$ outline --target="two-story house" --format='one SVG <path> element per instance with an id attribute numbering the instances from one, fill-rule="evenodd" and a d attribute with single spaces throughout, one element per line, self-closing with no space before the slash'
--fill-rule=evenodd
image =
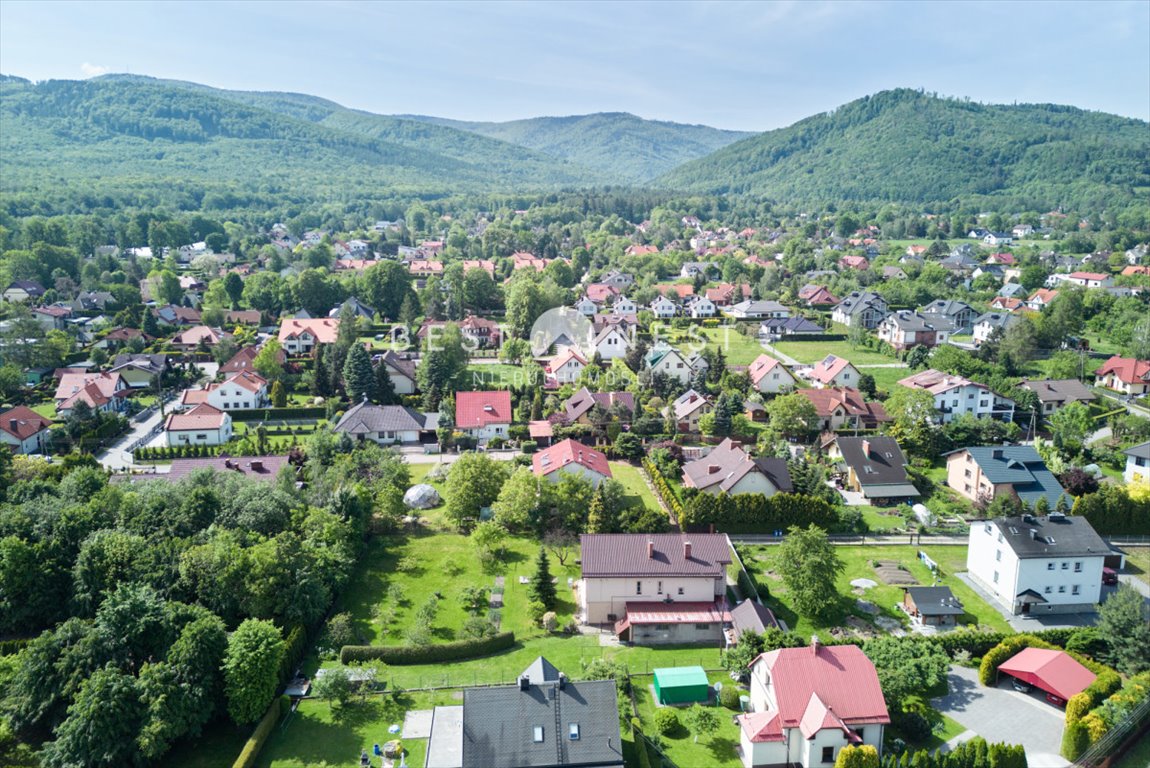
<path id="1" fill-rule="evenodd" d="M 1064 406 L 1074 402 L 1078 402 L 1087 405 L 1096 400 L 1097 396 L 1083 383 L 1076 379 L 1023 380 L 1019 383 L 1019 387 L 1033 391 L 1039 401 L 1041 415 L 1047 416 Z"/>
<path id="2" fill-rule="evenodd" d="M 612 625 L 621 639 L 644 645 L 696 643 L 718 643 L 729 615 L 726 603 L 726 567 L 732 560 L 730 542 L 725 534 L 668 534 L 582 534 L 581 539 L 582 576 L 577 586 L 581 620 L 588 625 Z"/>
<path id="3" fill-rule="evenodd" d="M 805 376 L 817 388 L 845 387 L 852 388 L 857 386 L 860 374 L 857 368 L 847 360 L 831 354 L 808 370 Z"/>
<path id="4" fill-rule="evenodd" d="M 839 435 L 827 447 L 827 458 L 841 462 L 846 470 L 846 486 L 874 504 L 896 503 L 919 497 L 920 493 L 911 482 L 906 470 L 907 460 L 896 440 L 887 436 L 850 437 Z"/>
<path id="5" fill-rule="evenodd" d="M 927 391 L 933 396 L 940 423 L 949 423 L 963 414 L 1009 421 L 1013 418 L 1015 406 L 1014 401 L 993 391 L 987 386 L 962 377 L 944 373 L 933 369 L 928 369 L 898 381 L 900 385 L 908 388 Z"/>
<path id="6" fill-rule="evenodd" d="M 920 313 L 908 310 L 901 310 L 885 317 L 877 326 L 877 336 L 898 351 L 904 351 L 917 346 L 932 348 L 946 342 L 952 330 L 953 326 L 940 318 L 936 320 Z"/>
<path id="7" fill-rule="evenodd" d="M 232 435 L 232 420 L 229 414 L 206 403 L 201 403 L 187 411 L 170 413 L 164 423 L 168 446 L 206 445 L 210 446 L 221 445 L 229 441 Z"/>
<path id="8" fill-rule="evenodd" d="M 986 503 L 1001 495 L 1013 495 L 1032 507 L 1043 497 L 1050 508 L 1054 509 L 1065 491 L 1033 446 L 980 446 L 960 449 L 947 453 L 947 484 L 961 495 L 975 502 Z"/>
<path id="9" fill-rule="evenodd" d="M 587 353 L 592 358 L 596 355 L 603 361 L 608 361 L 625 356 L 632 345 L 625 324 L 610 324 L 603 326 L 587 344 Z"/>
<path id="10" fill-rule="evenodd" d="M 52 421 L 38 414 L 25 406 L 18 406 L 0 413 L 0 450 L 7 450 L 19 454 L 46 453 Z"/>
<path id="11" fill-rule="evenodd" d="M 379 359 L 376 365 L 385 365 L 396 395 L 414 394 L 418 389 L 416 378 L 416 361 L 412 358 L 401 355 L 389 349 Z"/>
<path id="12" fill-rule="evenodd" d="M 690 379 L 692 369 L 678 350 L 664 343 L 660 343 L 650 349 L 644 359 L 644 366 L 652 371 L 652 375 L 662 374 L 683 384 L 687 384 Z"/>
<path id="13" fill-rule="evenodd" d="M 506 439 L 512 422 L 512 412 L 510 392 L 506 390 L 497 391 L 469 391 L 456 393 L 456 401 L 455 428 L 474 437 L 482 444 L 494 438 Z"/>
<path id="14" fill-rule="evenodd" d="M 714 406 L 708 398 L 693 389 L 689 389 L 673 401 L 668 408 L 678 430 L 684 433 L 699 433 L 699 422 L 702 416 L 710 413 L 714 410 Z"/>
<path id="15" fill-rule="evenodd" d="M 675 302 L 665 296 L 658 296 L 650 305 L 650 309 L 657 319 L 670 319 L 675 317 L 678 311 L 678 307 Z"/>
<path id="16" fill-rule="evenodd" d="M 535 475 L 551 482 L 557 482 L 565 475 L 574 475 L 588 480 L 593 486 L 598 487 L 604 480 L 612 478 L 612 472 L 606 454 L 572 439 L 567 439 L 541 450 L 532 456 L 532 468 Z"/>
<path id="17" fill-rule="evenodd" d="M 938 299 L 916 310 L 926 317 L 936 325 L 941 326 L 949 325 L 954 329 L 954 333 L 962 333 L 969 330 L 978 314 L 974 308 L 962 301 L 943 299 Z"/>
<path id="18" fill-rule="evenodd" d="M 832 313 L 832 321 L 850 327 L 861 327 L 868 330 L 873 330 L 890 313 L 885 299 L 877 293 L 869 291 L 860 292 L 855 291 L 844 298 L 836 305 Z"/>
<path id="19" fill-rule="evenodd" d="M 1110 358 L 1100 367 L 1095 371 L 1096 381 L 1096 386 L 1102 387 L 1133 396 L 1141 396 L 1150 392 L 1150 361 L 1131 358 L 1125 358 L 1115 355 Z"/>
<path id="20" fill-rule="evenodd" d="M 814 405 L 818 421 L 817 428 L 822 431 L 836 431 L 842 429 L 873 429 L 891 420 L 882 403 L 867 401 L 857 389 L 840 387 L 833 387 L 821 389 L 799 389 L 795 392 L 805 397 Z"/>
<path id="21" fill-rule="evenodd" d="M 793 374 L 778 360 L 763 353 L 757 357 L 748 368 L 747 372 L 753 388 L 763 394 L 776 394 L 788 392 L 795 388 L 796 380 Z"/>
<path id="22" fill-rule="evenodd" d="M 635 410 L 634 395 L 629 392 L 622 391 L 612 392 L 592 392 L 584 386 L 563 403 L 564 415 L 565 419 L 568 423 L 593 424 L 594 410 L 597 406 L 604 412 L 618 411 L 629 421 Z"/>
<path id="23" fill-rule="evenodd" d="M 188 389 L 183 392 L 177 407 L 183 409 L 190 408 L 201 403 L 207 403 L 222 411 L 264 408 L 270 404 L 269 387 L 268 381 L 254 371 L 240 371 L 229 376 L 221 382 L 209 384 L 201 389 Z"/>
<path id="24" fill-rule="evenodd" d="M 777 649 L 760 655 L 750 665 L 750 711 L 738 716 L 743 766 L 747 768 L 786 766 L 817 768 L 833 765 L 843 746 L 871 745 L 882 754 L 884 727 L 891 722 L 874 665 L 857 645 L 823 646 L 815 635 L 809 647 Z"/>
<path id="25" fill-rule="evenodd" d="M 1104 560 L 1111 550 L 1084 517 L 1052 513 L 1046 516 L 1022 515 L 972 523 L 970 528 L 967 558 L 967 570 L 971 578 L 1014 615 L 1024 615 L 1090 611 L 1100 601 Z"/>
<path id="26" fill-rule="evenodd" d="M 728 438 L 702 457 L 684 464 L 682 478 L 684 487 L 693 488 L 712 495 L 726 493 L 731 495 L 749 493 L 761 494 L 768 497 L 780 493 L 787 493 L 793 491 L 793 485 L 785 459 L 771 457 L 753 458 Z"/>
<path id="27" fill-rule="evenodd" d="M 285 318 L 279 329 L 278 339 L 285 352 L 292 356 L 302 356 L 311 354 L 318 345 L 334 343 L 338 335 L 340 319 L 332 318 Z"/>
<path id="28" fill-rule="evenodd" d="M 1129 484 L 1150 482 L 1150 440 L 1127 449 L 1123 451 L 1126 457 L 1125 467 L 1123 477 L 1125 482 Z"/>
<path id="29" fill-rule="evenodd" d="M 545 365 L 545 377 L 549 386 L 559 386 L 577 381 L 589 363 L 574 347 L 565 347 Z"/>

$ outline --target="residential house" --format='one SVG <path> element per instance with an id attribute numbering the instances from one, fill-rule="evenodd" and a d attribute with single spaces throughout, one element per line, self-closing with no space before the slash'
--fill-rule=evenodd
<path id="1" fill-rule="evenodd" d="M 571 439 L 567 439 L 543 449 L 532 456 L 532 467 L 535 475 L 557 483 L 565 473 L 586 479 L 596 488 L 606 479 L 612 478 L 612 471 L 605 454 Z"/>
<path id="2" fill-rule="evenodd" d="M 989 340 L 994 333 L 1000 329 L 1004 333 L 1009 326 L 1021 320 L 1020 316 L 1006 312 L 987 312 L 975 319 L 973 326 L 973 338 L 975 346 L 979 346 Z"/>
<path id="3" fill-rule="evenodd" d="M 1087 612 L 1100 602 L 1104 561 L 1111 549 L 1084 517 L 1052 513 L 1046 516 L 1023 515 L 971 523 L 967 555 L 967 571 L 972 580 L 992 595 L 999 604 L 1014 615 L 1043 615 L 1052 613 Z"/>
<path id="4" fill-rule="evenodd" d="M 193 308 L 174 305 L 166 305 L 151 309 L 153 314 L 161 324 L 176 326 L 186 325 L 195 326 L 201 324 L 201 314 L 199 310 Z"/>
<path id="5" fill-rule="evenodd" d="M 202 403 L 207 403 L 220 411 L 227 411 L 263 408 L 270 405 L 269 382 L 254 371 L 249 370 L 230 374 L 223 382 L 209 384 L 201 389 L 185 389 L 176 407 L 182 409 L 191 408 Z"/>
<path id="6" fill-rule="evenodd" d="M 589 363 L 574 347 L 565 347 L 562 351 L 548 362 L 544 370 L 545 376 L 548 381 L 556 386 L 576 382 Z"/>
<path id="7" fill-rule="evenodd" d="M 376 310 L 368 306 L 354 296 L 347 299 L 347 300 L 331 309 L 328 314 L 328 318 L 347 319 L 361 319 L 368 324 L 373 323 L 376 315 Z M 345 311 L 350 313 L 345 318 Z"/>
<path id="8" fill-rule="evenodd" d="M 1150 275 L 1150 266 L 1142 265 L 1131 265 L 1124 268 L 1121 273 L 1122 276 L 1145 276 Z"/>
<path id="9" fill-rule="evenodd" d="M 291 356 L 304 356 L 312 354 L 317 346 L 334 343 L 338 336 L 339 320 L 332 318 L 287 318 L 282 321 L 278 334 L 278 339 L 285 352 Z"/>
<path id="10" fill-rule="evenodd" d="M 127 327 L 118 327 L 109 331 L 95 346 L 104 349 L 111 349 L 113 350 L 122 348 L 134 340 L 137 339 L 146 344 L 151 338 L 138 329 Z"/>
<path id="11" fill-rule="evenodd" d="M 612 285 L 603 283 L 590 283 L 584 287 L 584 296 L 598 305 L 603 305 L 617 297 L 620 292 L 618 288 Z"/>
<path id="12" fill-rule="evenodd" d="M 908 462 L 896 440 L 891 437 L 877 435 L 865 437 L 835 436 L 827 451 L 828 458 L 840 461 L 845 468 L 845 485 L 851 491 L 861 494 L 870 504 L 881 505 L 895 504 L 921 496 L 911 481 L 906 470 Z"/>
<path id="13" fill-rule="evenodd" d="M 698 393 L 693 389 L 689 389 L 673 401 L 669 408 L 671 415 L 675 421 L 678 431 L 685 433 L 699 433 L 699 419 L 714 410 L 713 404 L 703 395 Z"/>
<path id="14" fill-rule="evenodd" d="M 800 289 L 798 296 L 800 300 L 805 302 L 810 307 L 836 306 L 840 301 L 824 286 L 812 284 L 807 284 Z"/>
<path id="15" fill-rule="evenodd" d="M 1067 283 L 1086 288 L 1105 288 L 1113 286 L 1113 277 L 1107 274 L 1081 271 L 1077 271 L 1069 274 L 1054 274 L 1049 278 L 1052 287 L 1061 283 Z"/>
<path id="16" fill-rule="evenodd" d="M 949 374 L 932 369 L 928 369 L 898 381 L 900 385 L 910 388 L 927 391 L 933 396 L 936 410 L 940 413 L 939 422 L 949 423 L 965 413 L 978 418 L 988 417 L 1004 421 L 1013 420 L 1015 402 L 994 392 L 987 386 L 956 375 Z"/>
<path id="17" fill-rule="evenodd" d="M 32 280 L 13 280 L 0 295 L 4 301 L 13 302 L 20 302 L 37 301 L 43 297 L 46 292 L 43 286 L 37 282 Z"/>
<path id="18" fill-rule="evenodd" d="M 686 359 L 687 364 L 693 375 L 700 373 L 705 373 L 710 369 L 710 364 L 706 357 L 701 352 L 696 352 L 689 355 Z"/>
<path id="19" fill-rule="evenodd" d="M 224 321 L 226 326 L 257 326 L 261 325 L 263 321 L 262 314 L 257 310 L 229 310 L 225 312 Z"/>
<path id="20" fill-rule="evenodd" d="M 850 327 L 861 327 L 868 330 L 873 330 L 886 316 L 890 314 L 887 303 L 879 294 L 869 291 L 861 292 L 855 291 L 840 301 L 835 307 L 832 313 L 832 321 Z"/>
<path id="21" fill-rule="evenodd" d="M 421 278 L 427 278 L 436 275 L 441 275 L 444 269 L 444 265 L 441 261 L 425 259 L 411 259 L 407 264 L 409 273 L 414 277 Z"/>
<path id="22" fill-rule="evenodd" d="M 408 395 L 416 393 L 418 389 L 416 379 L 416 361 L 408 356 L 401 355 L 389 349 L 378 360 L 377 365 L 386 365 L 389 377 L 397 395 Z"/>
<path id="23" fill-rule="evenodd" d="M 1096 386 L 1118 391 L 1130 396 L 1142 396 L 1150 392 L 1150 361 L 1119 357 L 1115 355 L 1110 358 L 1100 367 L 1095 371 L 1096 381 Z"/>
<path id="24" fill-rule="evenodd" d="M 1042 288 L 1035 290 L 1028 298 L 1025 303 L 1027 309 L 1035 311 L 1041 311 L 1057 297 L 1059 291 Z"/>
<path id="25" fill-rule="evenodd" d="M 668 296 L 674 300 L 683 301 L 688 297 L 695 294 L 694 286 L 691 284 L 679 283 L 671 284 L 661 283 L 654 286 L 661 296 Z"/>
<path id="26" fill-rule="evenodd" d="M 529 268 L 539 272 L 543 271 L 546 267 L 554 259 L 541 258 L 537 257 L 533 254 L 526 252 L 516 252 L 511 255 L 513 270 L 527 269 Z"/>
<path id="27" fill-rule="evenodd" d="M 900 310 L 889 315 L 880 322 L 877 328 L 878 338 L 897 350 L 902 351 L 918 346 L 932 348 L 946 342 L 953 328 L 951 324 L 939 316 L 928 316 L 916 311 Z"/>
<path id="28" fill-rule="evenodd" d="M 1013 242 L 1013 237 L 1010 233 L 1000 232 L 987 232 L 982 238 L 982 242 L 986 245 L 993 246 L 1009 245 Z"/>
<path id="29" fill-rule="evenodd" d="M 255 370 L 254 361 L 259 353 L 259 348 L 253 345 L 248 345 L 240 349 L 227 361 L 220 367 L 218 373 L 226 375 L 246 371 Z M 281 348 L 280 353 L 281 358 L 287 359 Z M 279 361 L 282 366 L 283 360 Z"/>
<path id="30" fill-rule="evenodd" d="M 707 277 L 709 271 L 717 269 L 717 265 L 713 262 L 687 262 L 682 265 L 680 273 L 680 278 L 692 279 L 699 276 Z"/>
<path id="31" fill-rule="evenodd" d="M 1127 449 L 1123 451 L 1126 457 L 1125 467 L 1123 477 L 1126 484 L 1150 482 L 1150 440 Z"/>
<path id="32" fill-rule="evenodd" d="M 791 316 L 791 310 L 778 302 L 774 301 L 747 299 L 724 309 L 724 314 L 735 319 L 750 319 L 787 318 Z"/>
<path id="33" fill-rule="evenodd" d="M 939 299 L 919 308 L 918 312 L 925 316 L 936 325 L 948 324 L 953 327 L 955 333 L 961 333 L 970 329 L 975 319 L 978 314 L 974 308 L 964 302 L 945 299 Z"/>
<path id="34" fill-rule="evenodd" d="M 334 272 L 353 272 L 361 274 L 368 269 L 383 262 L 379 260 L 370 258 L 339 258 L 334 261 L 332 268 Z"/>
<path id="35" fill-rule="evenodd" d="M 597 406 L 605 412 L 610 412 L 614 410 L 622 410 L 628 421 L 634 413 L 635 406 L 633 393 L 627 392 L 591 392 L 584 386 L 572 395 L 563 405 L 565 419 L 568 423 L 591 424 L 595 423 L 592 417 L 593 409 Z"/>
<path id="36" fill-rule="evenodd" d="M 225 338 L 229 338 L 231 334 L 226 333 L 221 329 L 201 325 L 189 328 L 175 335 L 171 342 L 172 346 L 186 352 L 195 351 L 203 346 L 210 348 L 216 345 Z"/>
<path id="37" fill-rule="evenodd" d="M 626 331 L 619 324 L 605 325 L 590 341 L 586 350 L 592 359 L 597 355 L 601 361 L 607 361 L 624 357 L 627 353 L 631 345 L 631 341 Z"/>
<path id="38" fill-rule="evenodd" d="M 673 318 L 677 315 L 678 309 L 677 304 L 665 296 L 660 296 L 651 303 L 650 308 L 652 312 L 657 319 L 669 319 Z"/>
<path id="39" fill-rule="evenodd" d="M 1088 405 L 1098 398 L 1084 383 L 1076 379 L 1064 379 L 1056 380 L 1046 379 L 1044 380 L 1024 380 L 1019 382 L 1019 386 L 1034 392 L 1039 402 L 1042 415 L 1047 416 L 1061 408 L 1073 402 L 1077 402 Z"/>
<path id="40" fill-rule="evenodd" d="M 795 388 L 796 380 L 793 374 L 778 360 L 765 354 L 760 354 L 751 364 L 748 368 L 748 374 L 753 388 L 757 391 L 764 394 L 777 394 L 789 392 Z"/>
<path id="41" fill-rule="evenodd" d="M 908 275 L 899 267 L 891 265 L 882 267 L 882 276 L 883 280 L 904 280 L 908 279 Z"/>
<path id="42" fill-rule="evenodd" d="M 1021 239 L 1029 237 L 1034 234 L 1034 227 L 1028 224 L 1020 224 L 1014 226 L 1011 231 L 1011 233 L 1014 238 Z"/>
<path id="43" fill-rule="evenodd" d="M 953 628 L 964 613 L 963 605 L 947 586 L 913 587 L 904 587 L 904 596 L 901 606 L 916 625 L 937 628 Z"/>
<path id="44" fill-rule="evenodd" d="M 997 291 L 997 296 L 1001 297 L 1016 298 L 1021 299 L 1025 297 L 1025 288 L 1020 283 L 1014 282 L 1007 282 Z"/>
<path id="45" fill-rule="evenodd" d="M 819 420 L 818 427 L 821 431 L 836 431 L 842 429 L 874 429 L 891 420 L 881 403 L 866 401 L 858 389 L 834 387 L 822 389 L 797 389 L 797 393 L 802 395 L 812 402 Z"/>
<path id="46" fill-rule="evenodd" d="M 599 282 L 612 286 L 621 291 L 631 286 L 634 282 L 634 278 L 632 274 L 616 270 L 611 270 L 602 275 Z"/>
<path id="47" fill-rule="evenodd" d="M 31 310 L 32 315 L 41 325 L 46 331 L 57 330 L 64 331 L 67 327 L 67 320 L 72 316 L 72 312 L 70 308 L 55 306 L 46 306 L 42 307 L 36 307 Z"/>
<path id="48" fill-rule="evenodd" d="M 840 266 L 845 269 L 851 269 L 860 271 L 869 269 L 869 262 L 865 256 L 857 255 L 844 255 L 839 262 Z"/>
<path id="49" fill-rule="evenodd" d="M 77 372 L 61 375 L 54 397 L 58 417 L 66 418 L 78 402 L 84 402 L 95 412 L 110 412 L 123 410 L 128 389 L 128 385 L 119 373 L 103 372 Z"/>
<path id="50" fill-rule="evenodd" d="M 512 685 L 474 687 L 463 690 L 461 704 L 434 707 L 431 714 L 425 766 L 431 768 L 624 768 L 618 717 L 614 710 L 617 694 L 613 680 L 593 680 L 571 681 L 543 657 L 539 657 Z"/>
<path id="51" fill-rule="evenodd" d="M 1045 498 L 1049 508 L 1054 509 L 1065 491 L 1033 446 L 983 446 L 963 448 L 947 453 L 947 484 L 961 495 L 977 503 L 988 503 L 1001 495 L 1010 495 L 1033 507 L 1041 498 Z"/>
<path id="52" fill-rule="evenodd" d="M 777 649 L 760 655 L 750 665 L 750 710 L 736 717 L 740 730 L 741 759 L 745 768 L 788 766 L 814 768 L 833 765 L 843 747 L 869 745 L 882 752 L 884 727 L 891 721 L 874 666 L 858 645 L 823 646 L 815 635 L 809 647 Z"/>
<path id="53" fill-rule="evenodd" d="M 816 388 L 849 387 L 857 386 L 860 374 L 857 368 L 847 360 L 831 354 L 805 372 L 805 377 L 811 381 Z"/>
<path id="54" fill-rule="evenodd" d="M 575 310 L 587 317 L 592 317 L 599 311 L 599 307 L 596 303 L 586 296 L 584 296 L 577 301 L 574 305 Z"/>
<path id="55" fill-rule="evenodd" d="M 717 309 L 714 303 L 709 299 L 704 296 L 696 296 L 685 308 L 690 317 L 698 319 L 714 317 L 717 313 Z"/>
<path id="56" fill-rule="evenodd" d="M 168 446 L 197 445 L 221 445 L 228 442 L 232 435 L 232 420 L 229 414 L 206 403 L 201 403 L 185 412 L 174 412 L 168 415 L 165 425 Z"/>
<path id="57" fill-rule="evenodd" d="M 726 567 L 732 560 L 730 542 L 725 534 L 582 534 L 581 539 L 582 576 L 577 587 L 581 621 L 594 625 L 612 624 L 620 639 L 644 645 L 699 643 L 715 644 L 721 639 L 723 624 L 729 615 L 726 605 Z"/>
<path id="58" fill-rule="evenodd" d="M 0 413 L 0 444 L 15 454 L 37 454 L 47 453 L 48 440 L 53 421 L 24 406 L 18 406 Z"/>
<path id="59" fill-rule="evenodd" d="M 754 458 L 728 438 L 700 458 L 684 464 L 682 480 L 684 487 L 697 489 L 702 492 L 714 495 L 725 493 L 730 495 L 752 493 L 769 497 L 779 493 L 793 492 L 793 485 L 785 459 L 772 457 Z"/>
<path id="60" fill-rule="evenodd" d="M 170 356 L 162 354 L 142 354 L 118 354 L 113 360 L 109 372 L 119 374 L 128 387 L 134 389 L 142 389 L 155 386 L 170 369 Z"/>
<path id="61" fill-rule="evenodd" d="M 689 382 L 692 371 L 691 367 L 679 351 L 665 343 L 658 343 L 648 351 L 644 359 L 644 366 L 652 371 L 652 375 L 662 374 L 685 385 Z"/>
<path id="62" fill-rule="evenodd" d="M 822 335 L 826 333 L 825 329 L 813 322 L 805 318 L 797 316 L 786 318 L 773 318 L 763 321 L 760 326 L 759 335 L 775 341 L 785 337 Z"/>
<path id="63" fill-rule="evenodd" d="M 462 263 L 465 275 L 468 271 L 476 270 L 480 270 L 487 273 L 493 280 L 495 277 L 495 265 L 494 261 L 485 259 L 465 259 Z"/>
<path id="64" fill-rule="evenodd" d="M 72 308 L 76 311 L 83 312 L 103 312 L 117 304 L 115 297 L 110 292 L 102 291 L 81 291 L 71 303 Z"/>
<path id="65" fill-rule="evenodd" d="M 725 307 L 730 305 L 738 299 L 749 299 L 751 294 L 751 288 L 745 284 L 739 286 L 729 283 L 722 283 L 715 287 L 706 289 L 705 294 L 717 307 Z"/>
<path id="66" fill-rule="evenodd" d="M 463 337 L 477 347 L 482 349 L 497 348 L 502 344 L 502 332 L 497 322 L 473 315 L 468 315 L 458 324 Z"/>
<path id="67" fill-rule="evenodd" d="M 437 413 L 423 413 L 409 407 L 397 405 L 376 405 L 365 400 L 354 405 L 346 411 L 334 428 L 334 432 L 348 435 L 359 441 L 369 440 L 382 445 L 417 445 L 421 443 L 434 441 L 438 417 Z"/>
<path id="68" fill-rule="evenodd" d="M 990 303 L 991 309 L 1010 313 L 1025 309 L 1026 305 L 1023 299 L 1012 296 L 1009 297 L 997 296 Z"/>
<path id="69" fill-rule="evenodd" d="M 630 257 L 638 257 L 656 254 L 660 251 L 657 246 L 649 245 L 634 244 L 627 247 L 624 252 L 624 255 Z"/>
<path id="70" fill-rule="evenodd" d="M 455 428 L 475 438 L 482 444 L 494 438 L 506 439 L 512 420 L 512 412 L 510 392 L 506 390 L 499 391 L 469 391 L 456 393 L 456 401 Z"/>

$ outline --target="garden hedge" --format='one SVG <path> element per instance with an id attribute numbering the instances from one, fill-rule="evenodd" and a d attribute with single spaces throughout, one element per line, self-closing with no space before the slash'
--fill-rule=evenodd
<path id="1" fill-rule="evenodd" d="M 714 496 L 698 492 L 686 504 L 678 519 L 683 530 L 696 531 L 714 530 L 730 533 L 771 533 L 794 526 L 803 527 L 813 524 L 827 530 L 834 529 L 840 522 L 839 512 L 823 499 L 802 494 L 782 493 L 769 497 L 762 494 L 746 494 L 730 495 L 723 493 Z"/>
<path id="2" fill-rule="evenodd" d="M 13 638 L 15 639 L 0 640 L 0 656 L 12 655 L 21 651 L 30 642 L 30 638 Z"/>
<path id="3" fill-rule="evenodd" d="M 461 660 L 489 655 L 512 647 L 515 643 L 515 636 L 513 632 L 503 632 L 491 637 L 422 646 L 342 646 L 340 660 L 342 664 L 364 661 L 377 660 L 394 665 L 426 664 Z"/>
<path id="4" fill-rule="evenodd" d="M 285 651 L 280 663 L 279 678 L 282 683 L 288 681 L 303 657 L 307 642 L 307 634 L 305 628 L 301 625 L 293 625 L 286 637 Z"/>
<path id="5" fill-rule="evenodd" d="M 327 408 L 323 405 L 313 407 L 296 407 L 249 409 L 234 410 L 229 412 L 234 422 L 290 420 L 295 419 L 323 419 L 327 417 Z"/>
<path id="6" fill-rule="evenodd" d="M 666 479 L 653 462 L 644 456 L 642 460 L 642 466 L 648 473 L 655 491 L 675 516 L 676 521 L 682 521 L 684 517 L 684 507 L 669 485 Z"/>
<path id="7" fill-rule="evenodd" d="M 646 740 L 641 729 L 641 722 L 638 717 L 632 717 L 631 722 L 632 738 L 638 758 L 638 764 L 639 768 L 651 768 L 651 763 Z"/>
<path id="8" fill-rule="evenodd" d="M 290 699 L 285 696 L 280 696 L 271 704 L 247 741 L 232 768 L 253 768 L 264 745 L 272 733 L 279 720 L 290 708 Z"/>

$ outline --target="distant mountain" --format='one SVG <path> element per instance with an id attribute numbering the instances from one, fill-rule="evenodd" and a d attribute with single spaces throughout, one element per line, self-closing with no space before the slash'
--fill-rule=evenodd
<path id="1" fill-rule="evenodd" d="M 628 113 L 599 113 L 586 115 L 563 117 L 542 117 L 505 122 L 468 122 L 421 115 L 402 115 L 398 117 L 464 130 L 532 149 L 617 178 L 622 182 L 642 185 L 690 160 L 708 155 L 718 149 L 755 134 L 746 132 L 722 130 L 702 125 L 691 125 L 643 119 Z"/>
<path id="2" fill-rule="evenodd" d="M 958 198 L 991 206 L 1025 209 L 1086 205 L 1099 209 L 1109 204 L 1129 204 L 1150 192 L 1150 131 L 1146 122 L 1058 105 L 984 105 L 901 89 L 861 98 L 831 112 L 810 117 L 791 126 L 751 137 L 681 166 L 656 180 L 658 186 L 694 193 L 749 193 L 777 200 L 816 206 L 828 203 L 888 201 L 928 205 Z"/>
<path id="3" fill-rule="evenodd" d="M 90 186 L 90 192 L 129 186 L 143 190 L 172 189 L 218 187 L 225 184 L 250 189 L 289 190 L 295 199 L 347 196 L 362 188 L 432 192 L 541 189 L 606 183 L 607 179 L 591 171 L 515 145 L 447 127 L 353 112 L 323 99 L 295 94 L 227 92 L 187 83 L 177 83 L 119 75 L 84 81 L 51 81 L 35 84 L 16 78 L 0 79 L 0 156 L 3 160 L 0 188 L 7 192 Z"/>

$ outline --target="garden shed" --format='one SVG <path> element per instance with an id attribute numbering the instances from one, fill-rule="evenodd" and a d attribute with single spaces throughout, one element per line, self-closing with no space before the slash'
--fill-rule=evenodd
<path id="1" fill-rule="evenodd" d="M 654 670 L 654 688 L 656 699 L 660 704 L 669 705 L 687 704 L 708 701 L 710 687 L 706 673 L 700 665 L 691 667 L 659 668 Z"/>

